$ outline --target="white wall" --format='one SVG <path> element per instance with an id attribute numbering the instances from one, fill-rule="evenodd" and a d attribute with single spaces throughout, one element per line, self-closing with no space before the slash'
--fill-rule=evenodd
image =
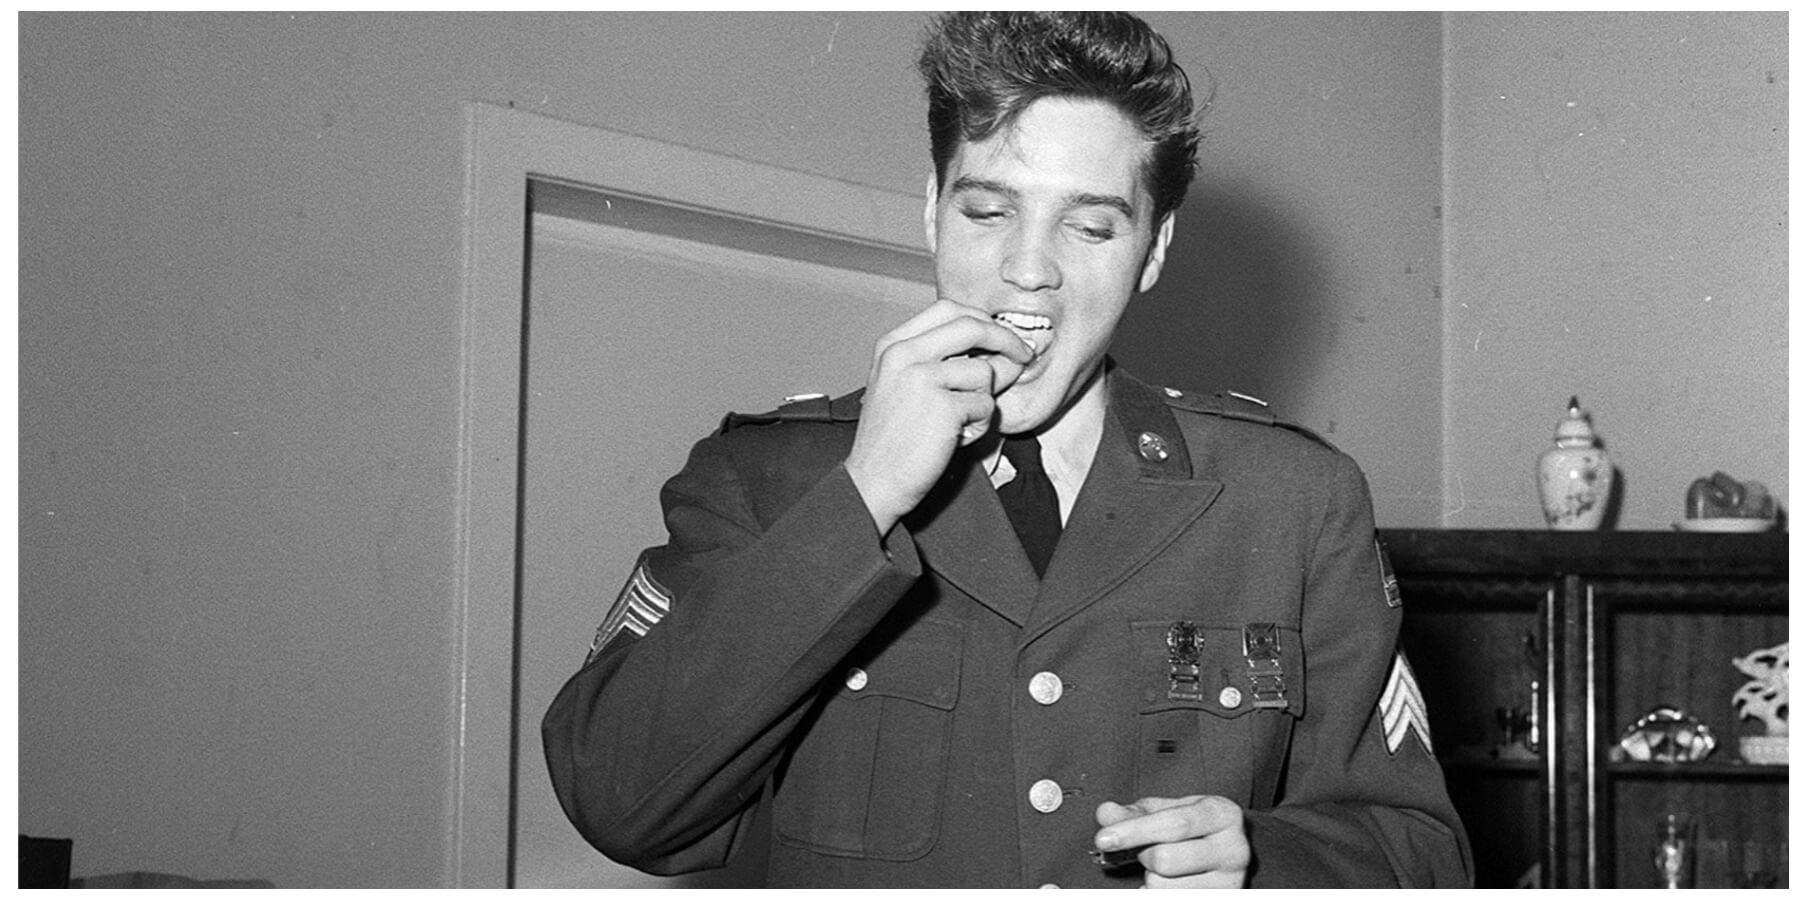
<path id="1" fill-rule="evenodd" d="M 445 882 L 450 868 L 448 785 L 455 732 L 452 598 L 465 100 L 484 100 L 866 181 L 923 158 L 906 67 L 913 17 L 864 17 L 841 28 L 832 16 L 714 17 L 226 15 L 24 15 L 20 27 L 20 829 L 74 839 L 75 875 L 142 869 L 209 878 L 268 878 L 280 886 L 427 886 Z"/>
<path id="2" fill-rule="evenodd" d="M 1579 396 L 1625 477 L 1621 528 L 1663 530 L 1679 517 L 1688 483 L 1718 470 L 1766 483 L 1785 504 L 1788 493 L 1788 42 L 1786 13 L 1451 14 L 1445 17 L 1445 151 L 1444 524 L 1454 527 L 1542 527 L 1532 467 L 1571 395 Z"/>
<path id="3" fill-rule="evenodd" d="M 1356 457 L 1369 476 L 1379 522 L 1388 526 L 1432 526 L 1440 521 L 1440 454 L 1435 436 L 1440 404 L 1439 220 L 1441 72 L 1439 15 L 1433 14 L 1168 14 L 1152 17 L 1199 78 L 1208 70 L 1218 89 L 1201 147 L 1201 173 L 1177 219 L 1177 239 L 1160 284 L 1129 311 L 1115 347 L 1120 360 L 1153 380 L 1205 391 L 1237 390 L 1267 400 L 1281 417 L 1311 428 Z"/>
<path id="4" fill-rule="evenodd" d="M 264 877 L 283 887 L 431 886 L 449 878 L 448 782 L 454 736 L 452 611 L 464 101 L 483 100 L 894 190 L 919 191 L 926 166 L 922 103 L 910 67 L 919 14 L 794 15 L 21 15 L 20 25 L 19 823 L 23 833 L 74 838 L 76 875 L 144 869 L 209 878 Z M 1785 292 L 1785 259 L 1711 196 L 1769 182 L 1773 168 L 1733 127 L 1786 89 L 1786 56 L 1740 52 L 1741 78 L 1705 61 L 1738 47 L 1769 48 L 1764 26 L 1614 17 L 1568 25 L 1452 17 L 1441 46 L 1438 15 L 1157 14 L 1181 56 L 1209 67 L 1220 85 L 1200 185 L 1183 217 L 1186 274 L 1144 300 L 1173 341 L 1131 325 L 1120 354 L 1149 376 L 1201 388 L 1258 391 L 1356 454 L 1370 471 L 1384 525 L 1533 524 L 1502 475 L 1468 490 L 1471 477 L 1527 462 L 1566 393 L 1581 393 L 1625 459 L 1634 490 L 1657 493 L 1655 468 L 1715 467 L 1667 436 L 1691 417 L 1730 437 L 1785 432 L 1785 363 L 1765 345 L 1721 324 L 1642 314 L 1642 295 L 1595 268 L 1660 232 L 1606 232 L 1596 220 L 1562 225 L 1560 242 L 1532 235 L 1568 188 L 1599 179 L 1625 193 L 1631 217 L 1680 223 L 1695 249 L 1635 256 L 1630 278 L 1710 296 L 1756 335 L 1785 320 L 1757 304 Z M 1633 387 L 1645 374 L 1511 375 L 1549 357 L 1502 336 L 1525 320 L 1469 320 L 1460 309 L 1533 308 L 1573 284 L 1661 360 L 1695 342 L 1694 393 Z M 1668 168 L 1642 175 L 1660 156 L 1554 157 L 1552 199 L 1504 153 L 1469 146 L 1564 128 L 1563 83 L 1622 121 L 1633 84 L 1663 71 L 1650 56 L 1676 63 L 1682 77 L 1636 98 L 1637 131 L 1674 141 Z M 1548 79 L 1512 119 L 1479 119 L 1472 99 L 1512 77 L 1504 56 Z M 1425 300 L 1438 282 L 1438 180 L 1449 186 L 1450 294 L 1442 306 Z M 1787 466 L 1783 449 L 1716 463 L 1746 476 Z M 1639 60 L 1622 64 L 1571 59 L 1603 37 Z M 1486 379 L 1508 384 L 1512 407 L 1495 409 L 1478 390 Z M 1675 133 L 1687 108 L 1709 113 L 1706 130 Z M 1684 189 L 1696 158 L 1723 169 Z M 1460 475 L 1456 505 L 1432 487 L 1452 477 Z M 1502 190 L 1476 192 L 1491 168 Z"/>

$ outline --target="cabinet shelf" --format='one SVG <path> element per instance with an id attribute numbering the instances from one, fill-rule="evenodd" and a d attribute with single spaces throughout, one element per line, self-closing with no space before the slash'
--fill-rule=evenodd
<path id="1" fill-rule="evenodd" d="M 1446 780 L 1475 844 L 1477 886 L 1509 887 L 1530 868 L 1547 888 L 1628 887 L 1640 880 L 1645 824 L 1666 809 L 1689 810 L 1717 834 L 1740 840 L 1786 843 L 1788 768 L 1735 761 L 1734 740 L 1761 728 L 1739 722 L 1729 696 L 1743 681 L 1730 658 L 1787 640 L 1787 533 L 1759 533 L 1389 530 L 1382 532 L 1407 612 L 1402 639 L 1431 711 L 1434 736 L 1443 749 Z M 1637 717 L 1661 705 L 1675 705 L 1712 728 L 1720 747 L 1712 761 L 1679 764 L 1608 761 L 1612 741 Z M 1528 713 L 1542 759 L 1499 759 L 1490 750 Z"/>
<path id="2" fill-rule="evenodd" d="M 1510 776 L 1537 777 L 1541 775 L 1542 761 L 1537 759 L 1501 759 L 1472 755 L 1468 756 L 1449 756 L 1440 761 L 1446 771 L 1455 771 L 1476 774 Z"/>
<path id="3" fill-rule="evenodd" d="M 1598 576 L 1765 578 L 1787 580 L 1787 532 L 1767 532 L 1746 534 L 1661 531 L 1577 532 L 1502 530 L 1389 529 L 1382 531 L 1383 541 L 1397 569 L 1415 575 L 1448 575 L 1516 577 L 1534 575 L 1556 577 L 1571 574 Z"/>
<path id="4" fill-rule="evenodd" d="M 1788 765 L 1764 765 L 1736 762 L 1665 763 L 1632 761 L 1607 763 L 1602 770 L 1613 779 L 1658 779 L 1674 781 L 1744 781 L 1778 783 L 1785 784 L 1788 779 Z"/>

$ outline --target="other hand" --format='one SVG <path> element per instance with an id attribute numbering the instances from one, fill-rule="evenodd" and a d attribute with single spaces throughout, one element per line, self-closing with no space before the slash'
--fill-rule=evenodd
<path id="1" fill-rule="evenodd" d="M 1127 805 L 1103 801 L 1095 812 L 1100 827 L 1094 843 L 1101 850 L 1142 847 L 1137 858 L 1146 870 L 1146 888 L 1243 888 L 1251 858 L 1241 807 L 1220 796 L 1194 795 L 1180 798 L 1144 798 Z"/>

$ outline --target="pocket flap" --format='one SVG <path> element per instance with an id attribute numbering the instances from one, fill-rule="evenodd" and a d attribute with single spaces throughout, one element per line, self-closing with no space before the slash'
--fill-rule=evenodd
<path id="1" fill-rule="evenodd" d="M 960 623 L 924 618 L 914 623 L 892 641 L 868 651 L 853 654 L 843 673 L 839 694 L 841 699 L 860 700 L 875 697 L 890 697 L 908 700 L 943 710 L 953 709 L 958 700 L 964 629 Z"/>
<path id="2" fill-rule="evenodd" d="M 1222 718 L 1233 718 L 1257 711 L 1279 711 L 1301 716 L 1304 704 L 1304 650 L 1299 630 L 1285 626 L 1250 626 L 1252 634 L 1272 635 L 1273 643 L 1263 639 L 1254 653 L 1246 648 L 1246 624 L 1168 621 L 1134 621 L 1132 628 L 1134 678 L 1139 684 L 1139 712 L 1145 714 L 1177 709 L 1200 710 Z"/>

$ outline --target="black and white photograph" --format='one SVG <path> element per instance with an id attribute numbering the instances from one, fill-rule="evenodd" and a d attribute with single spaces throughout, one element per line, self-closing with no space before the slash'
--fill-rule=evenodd
<path id="1" fill-rule="evenodd" d="M 265 889 L 1782 888 L 1788 887 L 1789 14 L 1747 11 L 572 12 L 22 11 L 17 12 L 16 752 L 20 887 Z"/>

